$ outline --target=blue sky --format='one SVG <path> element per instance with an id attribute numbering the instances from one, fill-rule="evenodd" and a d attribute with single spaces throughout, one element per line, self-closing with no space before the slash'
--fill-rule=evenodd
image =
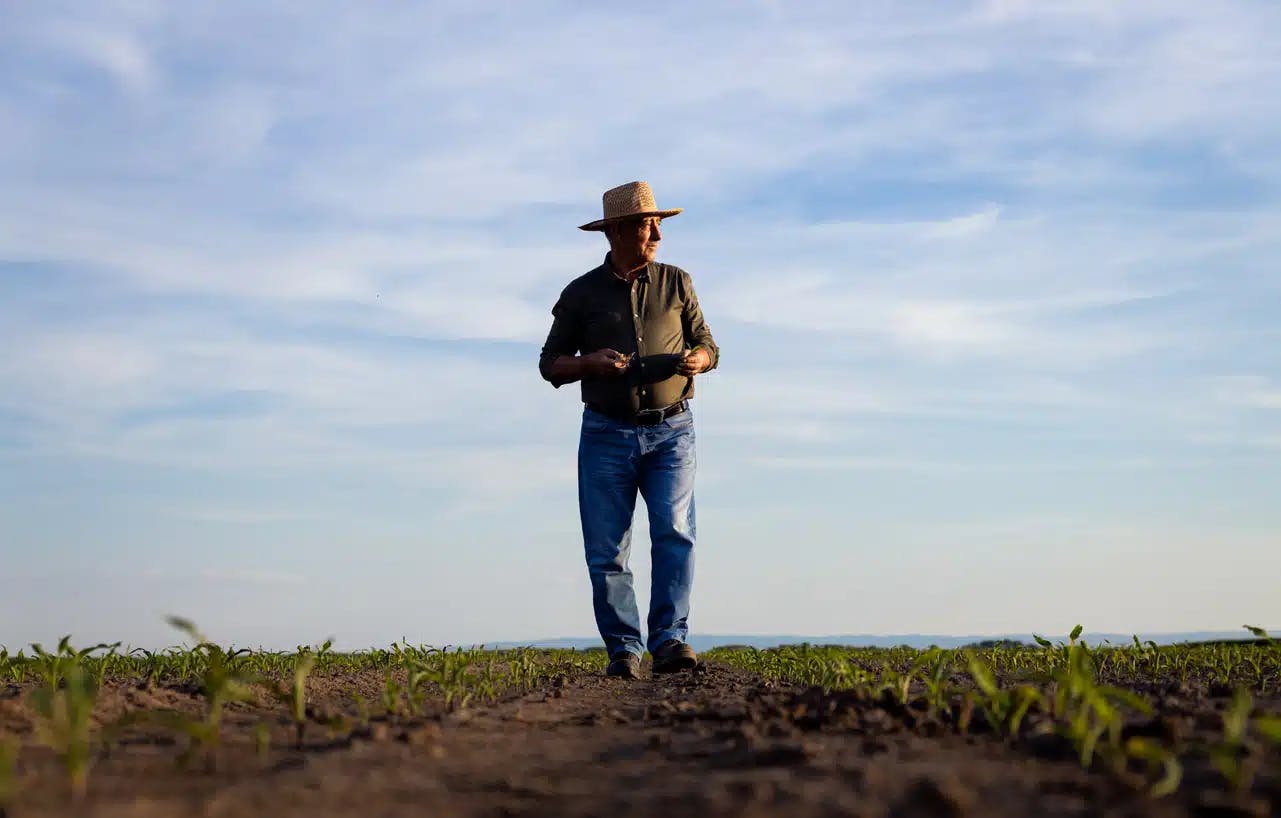
<path id="1" fill-rule="evenodd" d="M 573 3 L 155 3 L 149 1 L 0 5 L 0 644 L 57 639 L 175 642 L 162 616 L 180 612 L 224 642 L 290 646 L 335 635 L 340 645 L 511 640 L 594 633 L 575 502 L 576 392 L 542 383 L 535 365 L 559 288 L 600 261 L 603 241 L 574 227 L 597 216 L 602 190 L 636 178 L 650 181 L 661 205 L 687 208 L 666 224 L 660 258 L 690 270 L 724 359 L 699 385 L 699 559 L 691 625 L 704 633 L 968 632 L 1234 629 L 1244 622 L 1280 625 L 1281 459 L 1281 219 L 1281 8 L 1271 2 L 653 3 L 624 10 Z M 637 582 L 647 584 L 643 507 L 637 514 Z"/>

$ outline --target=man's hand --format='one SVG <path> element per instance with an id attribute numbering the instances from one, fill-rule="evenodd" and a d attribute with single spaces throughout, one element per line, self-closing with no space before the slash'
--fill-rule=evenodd
<path id="1" fill-rule="evenodd" d="M 676 373 L 688 378 L 707 370 L 711 363 L 710 355 L 703 347 L 692 350 L 687 350 L 684 357 L 677 365 Z"/>
<path id="2" fill-rule="evenodd" d="M 610 377 L 621 376 L 627 369 L 630 357 L 608 347 L 580 357 L 580 365 L 585 375 L 603 377 Z"/>

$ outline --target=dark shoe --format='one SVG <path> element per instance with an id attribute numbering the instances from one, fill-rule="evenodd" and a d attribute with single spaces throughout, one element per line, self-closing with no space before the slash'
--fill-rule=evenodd
<path id="1" fill-rule="evenodd" d="M 697 655 L 689 645 L 674 639 L 665 642 L 654 651 L 653 672 L 657 674 L 664 673 L 672 673 L 695 668 L 698 664 Z"/>
<path id="2" fill-rule="evenodd" d="M 639 679 L 641 662 L 640 657 L 628 651 L 623 651 L 611 660 L 606 671 L 607 677 L 618 677 L 628 679 Z"/>

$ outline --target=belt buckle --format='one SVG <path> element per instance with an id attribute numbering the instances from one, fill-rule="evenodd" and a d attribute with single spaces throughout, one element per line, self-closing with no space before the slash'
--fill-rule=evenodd
<path id="1" fill-rule="evenodd" d="M 636 421 L 638 425 L 656 425 L 664 420 L 664 410 L 660 409 L 645 409 L 639 410 L 636 414 Z M 646 421 L 644 418 L 648 415 L 652 415 L 656 417 L 653 421 Z"/>

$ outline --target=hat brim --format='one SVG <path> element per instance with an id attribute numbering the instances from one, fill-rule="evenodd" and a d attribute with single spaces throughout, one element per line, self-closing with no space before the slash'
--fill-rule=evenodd
<path id="1" fill-rule="evenodd" d="M 589 231 L 599 231 L 609 224 L 634 219 L 655 216 L 666 218 L 682 213 L 683 208 L 642 212 L 593 221 L 579 227 L 580 230 Z"/>

